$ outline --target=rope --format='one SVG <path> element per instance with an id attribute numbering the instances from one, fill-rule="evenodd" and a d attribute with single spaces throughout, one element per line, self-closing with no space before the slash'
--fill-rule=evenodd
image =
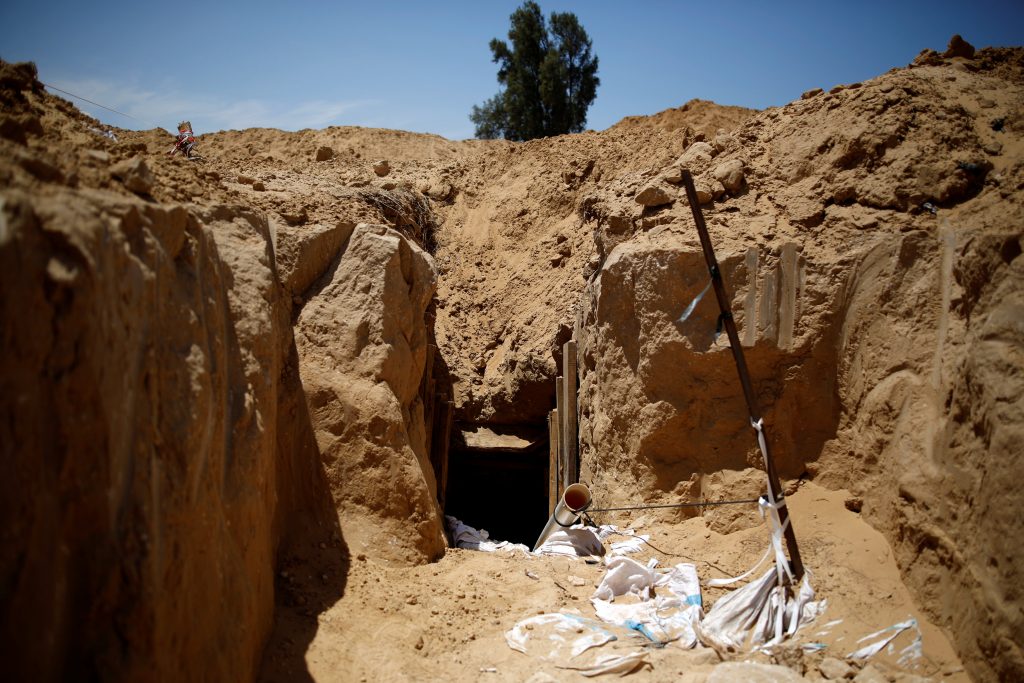
<path id="1" fill-rule="evenodd" d="M 757 503 L 760 498 L 754 498 L 750 499 L 745 499 L 721 501 L 695 502 L 659 505 L 633 506 L 609 508 L 591 508 L 586 511 L 591 513 L 615 511 L 658 509 L 690 507 L 715 506 L 721 505 L 740 504 Z"/>
<path id="2" fill-rule="evenodd" d="M 88 99 L 40 81 L 43 86 L 61 93 L 107 110 L 120 115 L 140 122 L 149 125 L 144 121 L 125 113 L 98 103 Z"/>

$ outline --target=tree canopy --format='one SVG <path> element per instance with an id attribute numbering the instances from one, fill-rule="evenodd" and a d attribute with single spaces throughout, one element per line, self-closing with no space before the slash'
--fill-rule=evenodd
<path id="1" fill-rule="evenodd" d="M 594 100 L 600 80 L 597 76 L 598 58 L 592 54 L 591 40 L 573 13 L 552 13 L 547 23 L 539 7 L 533 0 L 526 2 L 510 16 L 509 43 L 493 38 L 489 46 L 498 69 L 497 78 L 503 89 L 479 106 L 473 106 L 470 118 L 475 125 L 476 138 L 522 140 L 581 131 L 585 128 L 587 111 Z"/>

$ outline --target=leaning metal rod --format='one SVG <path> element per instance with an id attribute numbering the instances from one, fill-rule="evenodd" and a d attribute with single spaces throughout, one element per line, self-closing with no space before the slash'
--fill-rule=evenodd
<path id="1" fill-rule="evenodd" d="M 703 251 L 721 313 L 721 319 L 728 337 L 750 416 L 751 424 L 755 425 L 762 419 L 752 387 L 747 367 L 719 267 L 696 194 L 693 178 L 689 170 L 683 170 L 681 175 L 700 239 Z M 804 571 L 792 523 L 786 524 L 789 519 L 788 509 L 784 504 L 778 508 L 780 522 L 783 526 L 793 577 L 799 581 Z M 784 501 L 784 496 L 773 460 L 767 446 L 767 437 L 762 423 L 761 429 L 764 439 L 764 456 L 769 487 L 775 501 Z"/>

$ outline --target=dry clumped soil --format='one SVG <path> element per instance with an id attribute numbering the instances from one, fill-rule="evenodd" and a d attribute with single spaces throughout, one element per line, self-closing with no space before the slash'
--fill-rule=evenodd
<path id="1" fill-rule="evenodd" d="M 583 681 L 580 674 L 508 649 L 503 634 L 528 615 L 573 609 L 587 616 L 603 564 L 452 548 L 443 523 L 461 490 L 483 488 L 491 504 L 461 510 L 467 524 L 500 524 L 528 517 L 525 493 L 505 477 L 466 474 L 488 458 L 521 463 L 543 450 L 565 341 L 578 344 L 580 475 L 601 507 L 752 497 L 765 481 L 726 338 L 713 334 L 718 311 L 708 296 L 682 324 L 677 317 L 708 281 L 680 173 L 691 170 L 725 279 L 807 569 L 827 612 L 770 655 L 651 647 L 634 680 L 764 680 L 991 681 L 1024 678 L 1020 488 L 1024 447 L 1024 49 L 973 47 L 954 39 L 945 52 L 926 50 L 911 64 L 868 81 L 813 90 L 784 107 L 755 111 L 698 100 L 652 116 L 630 116 L 607 130 L 524 142 L 450 141 L 436 136 L 350 127 L 290 132 L 256 129 L 199 135 L 200 162 L 168 157 L 170 134 L 109 128 L 44 91 L 31 64 L 0 64 L 0 384 L 0 653 L 8 679 Z M 768 537 L 754 506 L 594 514 L 596 520 L 651 535 L 639 561 L 695 562 L 702 580 L 740 573 L 760 558 Z M 912 617 L 918 627 L 866 662 L 846 658 L 864 636 Z M 439 468 L 446 405 L 452 412 L 450 471 Z M 643 648 L 640 640 L 623 639 L 604 647 L 619 654 Z M 922 637 L 919 657 L 899 658 L 916 633 Z M 725 593 L 705 588 L 705 607 Z"/>

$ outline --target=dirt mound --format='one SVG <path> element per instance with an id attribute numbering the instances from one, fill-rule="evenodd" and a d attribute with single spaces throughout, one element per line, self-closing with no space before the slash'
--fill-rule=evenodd
<path id="1" fill-rule="evenodd" d="M 15 675 L 55 681 L 73 670 L 118 677 L 181 675 L 252 679 L 273 626 L 262 670 L 268 680 L 347 669 L 366 677 L 471 679 L 494 665 L 511 680 L 528 676 L 535 665 L 504 651 L 499 635 L 530 610 L 572 606 L 590 590 L 561 580 L 571 570 L 544 560 L 540 580 L 509 560 L 448 550 L 439 565 L 421 565 L 444 551 L 439 501 L 445 494 L 446 405 L 455 413 L 454 433 L 543 434 L 566 339 L 579 341 L 581 474 L 605 505 L 756 495 L 763 482 L 727 342 L 713 333 L 718 312 L 706 299 L 685 323 L 674 322 L 708 279 L 680 182 L 683 167 L 694 173 L 781 472 L 790 481 L 795 531 L 849 641 L 913 614 L 926 636 L 919 674 L 962 677 L 939 625 L 975 679 L 1011 679 L 1022 675 L 1018 493 L 1024 415 L 1023 302 L 1024 49 L 970 49 L 954 41 L 947 54 L 926 51 L 909 67 L 758 113 L 696 101 L 651 117 L 631 117 L 605 131 L 525 142 L 458 142 L 398 131 L 340 128 L 292 133 L 261 129 L 199 135 L 200 162 L 168 157 L 170 133 L 110 129 L 42 90 L 30 65 L 0 64 L 0 247 L 4 349 L 0 411 L 0 455 L 14 466 L 0 499 L 5 531 L 0 548 L 0 643 Z M 644 514 L 660 548 L 735 571 L 757 558 L 762 532 L 753 508 Z M 663 650 L 647 678 L 710 672 L 712 661 Z M 775 659 L 811 677 L 823 662 L 795 655 Z M 496 476 L 489 489 L 497 499 L 518 499 L 509 477 Z M 847 535 L 827 538 L 829 520 Z M 859 553 L 840 552 L 857 535 Z"/>
<path id="2" fill-rule="evenodd" d="M 700 134 L 709 140 L 721 131 L 732 132 L 757 111 L 739 106 L 721 105 L 707 100 L 693 99 L 680 107 L 668 109 L 652 115 L 644 116 L 631 116 L 623 118 L 608 130 L 631 128 L 656 128 L 670 132 L 689 129 L 694 133 Z"/>

